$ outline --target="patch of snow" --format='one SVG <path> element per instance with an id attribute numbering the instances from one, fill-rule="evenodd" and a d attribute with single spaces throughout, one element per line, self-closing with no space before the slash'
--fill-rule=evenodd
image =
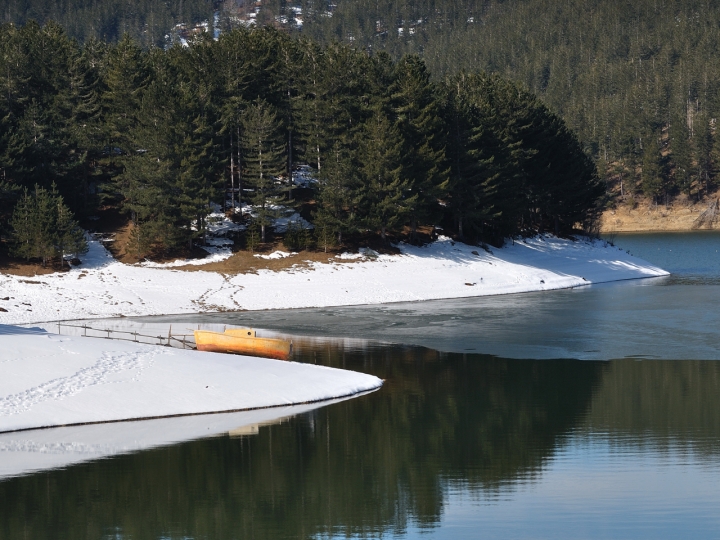
<path id="1" fill-rule="evenodd" d="M 294 212 L 291 215 L 274 219 L 272 225 L 275 232 L 280 233 L 285 233 L 290 225 L 291 224 L 298 228 L 311 230 L 315 227 L 309 222 L 301 217 L 299 213 Z"/>
<path id="2" fill-rule="evenodd" d="M 206 227 L 208 235 L 213 236 L 226 236 L 229 234 L 245 230 L 245 225 L 236 223 L 227 217 L 224 212 L 223 212 L 218 209 L 207 216 L 206 221 Z"/>
<path id="3" fill-rule="evenodd" d="M 292 175 L 292 181 L 295 186 L 299 187 L 308 188 L 312 187 L 319 182 L 315 176 L 315 172 L 309 165 L 300 165 L 293 170 Z M 297 25 L 301 27 L 302 22 Z"/>
<path id="4" fill-rule="evenodd" d="M 336 258 L 346 260 L 354 260 L 359 259 L 364 257 L 361 253 L 354 253 L 344 252 L 336 256 Z"/>
<path id="5" fill-rule="evenodd" d="M 366 257 L 374 259 L 378 257 L 379 253 L 375 251 L 370 248 L 359 248 L 359 253 Z"/>
<path id="6" fill-rule="evenodd" d="M 344 252 L 337 256 L 338 259 L 347 260 L 354 260 L 366 258 L 369 259 L 376 259 L 380 254 L 370 248 L 359 248 L 358 253 L 354 253 Z"/>
<path id="7" fill-rule="evenodd" d="M 255 254 L 254 256 L 259 258 L 266 259 L 280 259 L 297 255 L 297 252 L 285 252 L 277 250 L 270 254 L 265 255 L 263 254 Z"/>
<path id="8" fill-rule="evenodd" d="M 158 263 L 151 261 L 143 261 L 137 265 L 148 268 L 170 268 L 186 266 L 201 266 L 216 262 L 220 262 L 229 259 L 233 254 L 232 249 L 228 247 L 201 246 L 203 250 L 208 252 L 209 256 L 199 259 L 179 259 L 165 263 Z"/>

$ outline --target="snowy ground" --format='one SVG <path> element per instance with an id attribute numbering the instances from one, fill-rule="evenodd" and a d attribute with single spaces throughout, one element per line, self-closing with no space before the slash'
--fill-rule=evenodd
<path id="1" fill-rule="evenodd" d="M 0 323 L 17 324 L 56 320 L 187 313 L 230 310 L 254 310 L 368 304 L 503 294 L 566 288 L 604 282 L 667 275 L 665 271 L 601 241 L 575 241 L 540 237 L 518 242 L 490 252 L 443 238 L 425 248 L 400 244 L 401 255 L 378 255 L 368 249 L 360 256 L 353 254 L 338 258 L 331 264 L 312 263 L 309 267 L 294 267 L 285 271 L 261 271 L 256 274 L 226 275 L 206 271 L 188 272 L 167 268 L 153 268 L 125 265 L 114 260 L 99 242 L 93 242 L 81 265 L 66 273 L 29 278 L 0 274 L 0 309 Z M 301 263 L 303 253 L 290 255 Z"/>
<path id="2" fill-rule="evenodd" d="M 0 432 L 23 430 L 96 422 L 105 422 L 179 415 L 225 412 L 303 404 L 348 396 L 378 388 L 382 381 L 373 376 L 315 365 L 178 349 L 96 338 L 53 335 L 42 330 L 0 325 Z"/>

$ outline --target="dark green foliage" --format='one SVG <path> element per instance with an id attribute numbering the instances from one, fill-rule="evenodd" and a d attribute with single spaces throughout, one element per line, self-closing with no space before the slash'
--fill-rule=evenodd
<path id="1" fill-rule="evenodd" d="M 662 166 L 663 160 L 659 146 L 655 137 L 651 137 L 646 141 L 643 155 L 642 168 L 642 188 L 644 193 L 650 197 L 656 203 L 663 191 L 663 187 L 664 183 Z"/>
<path id="2" fill-rule="evenodd" d="M 245 245 L 246 249 L 253 253 L 256 251 L 260 244 L 260 234 L 258 224 L 253 220 L 246 231 L 245 236 Z"/>
<path id="3" fill-rule="evenodd" d="M 333 146 L 324 167 L 320 172 L 320 182 L 318 192 L 318 209 L 315 216 L 315 224 L 319 229 L 318 241 L 326 252 L 328 247 L 334 244 L 332 237 L 336 237 L 338 245 L 342 243 L 343 234 L 354 232 L 358 225 L 358 210 L 359 194 L 361 183 L 357 170 L 357 165 L 353 163 L 350 151 L 336 142 Z"/>
<path id="4" fill-rule="evenodd" d="M 372 118 L 366 123 L 359 151 L 361 183 L 363 187 L 360 196 L 359 203 L 366 227 L 380 231 L 381 237 L 385 241 L 388 229 L 396 229 L 409 217 L 419 198 L 418 194 L 413 192 L 410 178 L 406 176 L 402 164 L 402 152 L 404 141 L 399 131 L 388 119 L 382 111 L 376 111 Z"/>
<path id="5" fill-rule="evenodd" d="M 131 249 L 139 257 L 188 247 L 205 237 L 205 218 L 214 202 L 226 208 L 228 188 L 233 187 L 231 199 L 253 204 L 252 217 L 263 243 L 279 205 L 292 206 L 294 195 L 290 172 L 300 160 L 311 166 L 318 181 L 314 193 L 304 192 L 305 203 L 314 204 L 315 238 L 324 249 L 361 229 L 379 233 L 382 238 L 409 230 L 413 236 L 418 226 L 450 223 L 460 237 L 497 239 L 541 229 L 563 232 L 592 218 L 603 189 L 579 141 L 562 120 L 527 91 L 500 77 L 471 72 L 434 83 L 421 57 L 413 54 L 396 63 L 385 53 L 371 54 L 338 44 L 325 47 L 266 28 L 228 32 L 216 41 L 207 34 L 198 34 L 189 45 L 145 50 L 127 34 L 113 45 L 89 39 L 83 47 L 66 36 L 60 26 L 29 24 L 21 28 L 9 25 L 0 27 L 0 160 L 1 196 L 10 201 L 20 187 L 47 189 L 53 183 L 74 215 L 89 216 L 106 203 L 120 206 L 132 221 Z M 714 132 L 706 132 L 704 172 L 709 187 L 716 150 Z M 313 242 L 308 230 L 286 240 L 303 249 Z M 700 175 L 699 165 L 691 159 L 689 175 Z"/>
<path id="6" fill-rule="evenodd" d="M 430 71 L 438 78 L 465 70 L 495 73 L 526 86 L 560 116 L 579 137 L 596 161 L 613 165 L 604 168 L 607 181 L 628 196 L 626 181 L 635 179 L 627 171 L 643 162 L 643 139 L 681 121 L 688 129 L 688 149 L 679 148 L 684 139 L 670 139 L 668 150 L 682 160 L 676 180 L 661 187 L 662 197 L 682 192 L 695 196 L 713 185 L 717 161 L 708 161 L 707 142 L 700 138 L 716 139 L 715 120 L 720 114 L 720 65 L 716 62 L 720 40 L 720 4 L 698 0 L 685 0 L 672 2 L 604 0 L 527 0 L 411 1 L 337 0 L 323 8 L 305 13 L 302 34 L 323 43 L 339 41 L 376 51 L 387 51 L 396 61 L 408 54 L 421 54 Z M 655 187 L 645 195 L 657 196 Z M 621 176 L 616 166 L 626 170 Z"/>
<path id="7" fill-rule="evenodd" d="M 283 242 L 286 248 L 296 251 L 311 249 L 314 244 L 314 240 L 310 230 L 302 221 L 290 221 L 288 223 Z"/>
<path id="8" fill-rule="evenodd" d="M 244 1 L 172 0 L 160 3 L 148 0 L 67 0 L 12 0 L 0 15 L 3 21 L 32 26 L 29 21 L 60 21 L 69 34 L 97 50 L 98 39 L 121 42 L 125 33 L 143 47 L 177 44 L 180 34 L 192 42 L 193 24 L 219 16 L 223 57 L 215 59 L 228 84 L 229 98 L 250 101 L 261 97 L 277 108 L 284 130 L 286 174 L 299 159 L 320 169 L 338 134 L 352 134 L 368 116 L 367 102 L 406 77 L 405 69 L 420 59 L 437 80 L 464 70 L 493 72 L 528 88 L 560 116 L 602 168 L 602 178 L 625 197 L 636 193 L 624 189 L 636 179 L 628 171 L 643 162 L 643 138 L 683 122 L 688 128 L 688 150 L 672 147 L 683 139 L 668 138 L 668 153 L 687 156 L 687 167 L 670 159 L 663 197 L 684 193 L 696 199 L 716 187 L 717 161 L 706 150 L 716 144 L 715 120 L 719 115 L 720 69 L 716 61 L 720 39 L 720 5 L 700 0 L 685 0 L 669 3 L 645 0 L 635 2 L 586 0 L 534 0 L 402 1 L 348 0 L 289 3 L 281 0 L 263 1 L 256 20 L 260 26 L 282 26 L 287 32 L 281 37 L 267 28 L 249 33 L 228 32 L 239 23 L 229 15 L 246 15 L 255 7 Z M 33 61 L 15 64 L 16 77 L 6 88 L 9 101 L 32 103 L 33 93 L 23 81 L 35 87 Z M 26 149 L 25 158 L 32 159 L 40 149 L 67 138 L 52 136 L 52 123 L 40 123 L 46 135 L 39 147 Z M 93 154 L 80 152 L 74 164 L 92 172 Z M 61 46 L 54 57 L 42 56 L 50 73 L 67 52 Z M 421 205 L 412 214 L 434 216 L 436 208 Z M 23 57 L 23 48 L 9 47 L 7 58 Z M 371 59 L 339 44 L 344 43 L 359 51 L 372 51 Z M 45 51 L 53 51 L 57 44 L 47 39 Z M 293 45 L 291 36 L 301 37 L 301 45 Z M 391 59 L 398 62 L 398 73 L 394 75 Z M 431 155 L 440 150 L 430 143 Z M 61 178 L 54 178 L 63 192 Z M 28 144 L 19 140 L 16 149 Z M 74 207 L 82 202 L 67 200 Z"/>
<path id="9" fill-rule="evenodd" d="M 69 34 L 80 41 L 85 42 L 93 38 L 112 42 L 119 41 L 125 32 L 144 46 L 161 46 L 179 37 L 175 24 L 183 22 L 186 26 L 210 18 L 213 2 L 209 0 L 171 0 L 160 2 L 154 0 L 13 0 L 0 10 L 0 23 L 11 23 L 22 25 L 34 20 L 42 24 L 52 20 L 61 23 Z"/>
<path id="10" fill-rule="evenodd" d="M 404 142 L 402 164 L 403 176 L 411 180 L 410 190 L 418 196 L 409 210 L 414 232 L 418 222 L 436 221 L 441 213 L 438 202 L 446 196 L 449 184 L 449 171 L 445 154 L 446 144 L 444 120 L 440 113 L 440 106 L 438 93 L 430 80 L 430 74 L 422 60 L 414 55 L 401 59 L 397 66 L 393 83 L 390 89 L 390 99 L 396 119 L 396 124 Z"/>
<path id="11" fill-rule="evenodd" d="M 499 77 L 480 74 L 461 74 L 447 82 L 448 101 L 446 114 L 450 122 L 450 142 L 448 146 L 451 168 L 449 206 L 461 235 L 466 232 L 483 233 L 498 238 L 527 231 L 548 228 L 556 233 L 592 218 L 596 202 L 604 191 L 591 160 L 584 152 L 578 140 L 567 128 L 560 118 L 553 114 L 532 95 Z"/>
<path id="12" fill-rule="evenodd" d="M 274 109 L 266 101 L 258 99 L 247 108 L 242 118 L 243 176 L 253 190 L 251 200 L 256 210 L 256 219 L 261 231 L 261 242 L 266 242 L 266 229 L 274 215 L 274 206 L 279 203 L 279 190 L 276 177 L 280 175 L 284 168 L 283 150 L 281 135 L 281 124 Z"/>
<path id="13" fill-rule="evenodd" d="M 26 189 L 15 207 L 11 221 L 14 254 L 27 260 L 40 259 L 44 267 L 49 259 L 59 257 L 62 266 L 64 255 L 77 255 L 87 252 L 88 247 L 82 230 L 74 219 L 73 215 L 53 185 L 51 192 L 37 185 L 31 195 Z"/>

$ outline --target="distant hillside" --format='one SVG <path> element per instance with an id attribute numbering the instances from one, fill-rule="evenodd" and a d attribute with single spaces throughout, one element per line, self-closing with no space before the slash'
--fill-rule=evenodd
<path id="1" fill-rule="evenodd" d="M 720 4 L 695 0 L 639 0 L 633 3 L 619 0 L 514 0 L 508 1 L 480 0 L 408 1 L 334 0 L 324 8 L 306 13 L 302 33 L 319 41 L 342 40 L 364 48 L 387 50 L 394 58 L 410 52 L 420 53 L 436 77 L 464 69 L 492 71 L 524 84 L 564 118 L 595 157 L 601 171 L 614 188 L 627 199 L 640 192 L 661 202 L 682 192 L 694 199 L 715 190 L 720 156 L 715 128 L 719 111 L 720 65 L 717 61 L 720 44 Z"/>
<path id="2" fill-rule="evenodd" d="M 69 35 L 83 42 L 91 38 L 114 42 L 126 33 L 145 46 L 162 46 L 172 40 L 176 24 L 183 22 L 189 24 L 211 19 L 214 5 L 213 0 L 8 0 L 0 11 L 0 23 L 9 23 L 23 25 L 32 19 L 41 24 L 51 21 L 57 22 L 65 28 Z"/>
<path id="3" fill-rule="evenodd" d="M 327 44 L 336 40 L 367 51 L 386 51 L 396 60 L 408 53 L 419 53 L 436 79 L 463 70 L 486 70 L 521 83 L 558 113 L 587 146 L 610 190 L 632 205 L 637 194 L 665 204 L 678 195 L 697 201 L 714 192 L 720 182 L 720 138 L 716 132 L 716 120 L 720 113 L 720 65 L 717 61 L 720 44 L 720 4 L 698 0 L 638 0 L 634 2 L 615 0 L 485 0 L 278 0 L 222 0 L 170 0 L 158 3 L 152 0 L 12 0 L 0 15 L 5 22 L 25 23 L 29 18 L 58 20 L 80 42 L 94 35 L 113 42 L 125 31 L 144 46 L 165 44 L 183 31 L 176 26 L 180 21 L 190 25 L 210 19 L 215 8 L 218 27 L 223 30 L 254 24 L 282 28 L 290 34 Z"/>

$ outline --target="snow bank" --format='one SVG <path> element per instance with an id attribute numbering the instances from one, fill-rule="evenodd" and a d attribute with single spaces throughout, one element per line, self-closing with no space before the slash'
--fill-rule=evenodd
<path id="1" fill-rule="evenodd" d="M 383 383 L 374 376 L 320 366 L 233 355 L 192 351 L 104 339 L 53 335 L 42 330 L 0 325 L 0 432 L 97 422 L 104 422 L 181 415 L 224 412 L 302 404 L 349 396 L 378 388 Z"/>
<path id="2" fill-rule="evenodd" d="M 256 254 L 253 256 L 260 258 L 270 260 L 276 259 L 280 259 L 297 255 L 297 252 L 285 252 L 278 250 L 266 255 L 264 254 Z"/>
<path id="3" fill-rule="evenodd" d="M 0 309 L 0 323 L 19 324 L 53 320 L 189 313 L 229 310 L 255 310 L 368 304 L 504 294 L 566 288 L 611 281 L 667 275 L 665 271 L 602 241 L 574 241 L 539 236 L 489 252 L 443 238 L 423 248 L 400 244 L 401 255 L 376 255 L 367 251 L 361 260 L 336 259 L 334 263 L 313 263 L 278 272 L 263 270 L 255 274 L 225 275 L 206 271 L 187 272 L 163 268 L 147 268 L 125 265 L 115 261 L 99 243 L 93 241 L 82 265 L 67 273 L 29 278 L 0 274 Z"/>

